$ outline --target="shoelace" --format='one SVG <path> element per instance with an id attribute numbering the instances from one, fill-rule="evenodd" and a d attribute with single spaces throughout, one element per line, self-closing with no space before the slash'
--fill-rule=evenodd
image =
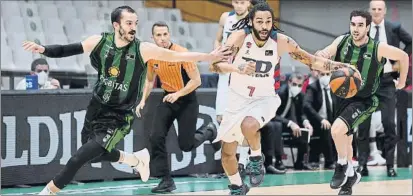
<path id="1" fill-rule="evenodd" d="M 247 167 L 248 167 L 248 169 L 252 174 L 256 174 L 256 175 L 260 174 L 260 170 L 262 165 L 260 160 L 250 160 L 250 161 Z"/>

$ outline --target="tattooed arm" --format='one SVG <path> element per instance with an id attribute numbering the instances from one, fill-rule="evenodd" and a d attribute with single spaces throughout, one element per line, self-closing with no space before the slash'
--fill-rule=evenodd
<path id="1" fill-rule="evenodd" d="M 237 66 L 232 64 L 233 60 L 236 56 L 246 36 L 244 30 L 240 30 L 232 33 L 226 42 L 225 46 L 223 47 L 229 47 L 232 52 L 228 60 L 229 61 L 221 61 L 212 63 L 209 67 L 210 72 L 219 73 L 240 72 L 243 70 L 246 65 L 241 65 Z"/>
<path id="2" fill-rule="evenodd" d="M 346 67 L 351 66 L 348 64 L 332 61 L 328 59 L 322 57 L 316 56 L 313 55 L 300 48 L 298 44 L 291 38 L 287 36 L 280 33 L 278 33 L 278 50 L 280 54 L 279 55 L 281 56 L 286 52 L 294 59 L 306 65 L 311 69 L 313 69 L 325 72 L 326 71 L 333 71 L 342 67 Z"/>

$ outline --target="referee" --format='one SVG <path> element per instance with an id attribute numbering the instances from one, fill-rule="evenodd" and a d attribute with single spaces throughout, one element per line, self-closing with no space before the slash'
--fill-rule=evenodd
<path id="1" fill-rule="evenodd" d="M 147 64 L 148 70 L 142 99 L 136 110 L 137 116 L 140 117 L 140 110 L 145 106 L 145 101 L 148 97 L 153 87 L 153 82 L 157 75 L 160 79 L 164 95 L 163 99 L 156 108 L 155 116 L 153 122 L 153 128 L 150 136 L 150 140 L 152 152 L 152 166 L 158 170 L 162 179 L 158 186 L 152 189 L 152 193 L 161 193 L 170 192 L 177 189 L 170 173 L 169 168 L 165 138 L 166 138 L 169 130 L 175 119 L 178 121 L 178 142 L 181 150 L 188 152 L 202 144 L 207 140 L 211 142 L 217 137 L 217 131 L 215 126 L 212 122 L 196 130 L 197 117 L 199 112 L 199 105 L 197 101 L 195 90 L 201 83 L 200 74 L 196 64 L 189 62 L 182 62 L 176 63 L 154 60 L 150 60 Z M 170 41 L 169 26 L 163 22 L 157 22 L 152 27 L 152 36 L 157 46 L 176 51 L 186 51 L 188 50 Z M 214 145 L 216 150 L 221 146 Z"/>

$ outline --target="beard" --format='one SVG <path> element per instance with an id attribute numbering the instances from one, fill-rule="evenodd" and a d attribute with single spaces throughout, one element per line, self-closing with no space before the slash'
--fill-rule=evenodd
<path id="1" fill-rule="evenodd" d="M 120 28 L 118 32 L 120 36 L 120 37 L 123 41 L 132 42 L 135 38 L 136 31 L 134 30 L 130 30 L 129 32 L 125 32 L 127 31 L 125 30 L 120 26 Z"/>
<path id="2" fill-rule="evenodd" d="M 254 28 L 254 25 L 253 27 L 253 32 L 256 38 L 260 41 L 264 41 L 268 40 L 268 39 L 270 35 L 270 34 L 269 30 L 263 30 L 259 31 Z M 267 32 L 267 34 L 265 38 L 261 38 L 260 33 L 261 33 L 263 32 Z"/>

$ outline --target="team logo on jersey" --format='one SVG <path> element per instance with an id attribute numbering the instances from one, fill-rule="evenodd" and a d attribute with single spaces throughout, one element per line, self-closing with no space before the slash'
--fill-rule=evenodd
<path id="1" fill-rule="evenodd" d="M 115 77 L 119 76 L 119 74 L 120 72 L 118 67 L 113 66 L 109 68 L 109 74 L 111 77 Z"/>
<path id="2" fill-rule="evenodd" d="M 265 52 L 265 56 L 273 56 L 273 50 L 266 50 Z"/>
<path id="3" fill-rule="evenodd" d="M 135 60 L 135 55 L 133 54 L 126 54 L 125 58 L 127 59 L 125 60 Z"/>
<path id="4" fill-rule="evenodd" d="M 372 58 L 372 54 L 371 53 L 367 53 L 363 55 L 363 58 L 366 59 L 371 59 Z"/>
<path id="5" fill-rule="evenodd" d="M 247 42 L 246 45 L 247 48 L 251 48 L 252 44 L 251 42 Z"/>

